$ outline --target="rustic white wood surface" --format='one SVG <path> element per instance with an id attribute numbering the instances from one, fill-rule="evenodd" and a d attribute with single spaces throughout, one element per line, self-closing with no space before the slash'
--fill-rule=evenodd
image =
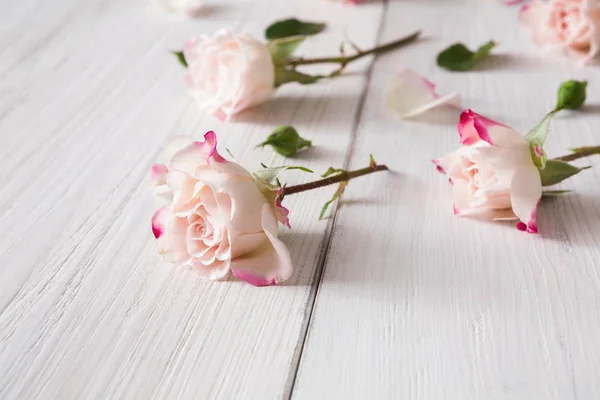
<path id="1" fill-rule="evenodd" d="M 280 399 L 600 399 L 600 190 L 598 169 L 589 170 L 564 185 L 575 193 L 542 204 L 539 236 L 525 235 L 509 224 L 491 224 L 452 216 L 449 187 L 427 161 L 457 146 L 457 110 L 442 110 L 410 123 L 396 119 L 385 108 L 381 94 L 390 76 L 408 65 L 437 83 L 441 92 L 460 91 L 465 105 L 526 132 L 553 106 L 556 87 L 566 78 L 589 78 L 589 107 L 583 112 L 564 114 L 555 121 L 547 149 L 553 155 L 568 147 L 599 143 L 600 72 L 597 67 L 579 68 L 560 60 L 543 58 L 516 26 L 516 8 L 506 8 L 493 1 L 372 1 L 355 8 L 322 0 L 208 2 L 206 17 L 193 21 L 159 12 L 146 0 L 77 1 L 1 0 L 0 23 L 0 399 Z M 252 150 L 276 125 L 293 124 L 317 146 L 294 161 L 318 171 L 347 163 L 361 168 L 372 154 L 395 170 L 352 182 L 335 217 L 319 222 L 316 217 L 331 188 L 287 198 L 293 231 L 281 230 L 281 237 L 291 250 L 296 272 L 288 284 L 259 289 L 239 282 L 213 283 L 163 262 L 155 252 L 148 222 L 154 207 L 147 171 L 169 137 L 185 133 L 200 138 L 207 129 L 218 132 L 221 149 L 228 148 L 245 167 L 287 162 L 267 149 Z M 325 55 L 336 51 L 345 32 L 363 48 L 423 28 L 426 39 L 397 53 L 353 64 L 347 77 L 309 87 L 289 85 L 274 100 L 227 124 L 205 115 L 186 97 L 181 69 L 167 51 L 179 47 L 192 34 L 209 33 L 223 26 L 261 36 L 264 27 L 276 18 L 292 16 L 328 21 L 329 31 L 304 43 L 304 54 Z M 459 40 L 474 46 L 492 38 L 501 43 L 498 54 L 476 71 L 459 75 L 436 68 L 433 57 L 441 47 Z M 289 183 L 305 181 L 312 177 L 290 173 Z"/>
<path id="2" fill-rule="evenodd" d="M 418 46 L 378 59 L 372 72 L 362 117 L 351 152 L 351 167 L 364 164 L 364 153 L 371 152 L 398 172 L 392 176 L 378 175 L 349 186 L 334 225 L 332 240 L 294 391 L 295 397 L 305 399 L 357 399 L 372 398 L 409 399 L 600 399 L 600 173 L 597 167 L 563 184 L 576 193 L 541 203 L 539 235 L 521 234 L 510 224 L 496 224 L 457 218 L 452 213 L 450 184 L 426 162 L 457 147 L 456 111 L 439 111 L 427 120 L 399 122 L 386 112 L 381 95 L 388 78 L 402 66 L 410 66 L 438 84 L 441 92 L 460 91 L 465 105 L 527 133 L 552 107 L 559 82 L 572 78 L 589 79 L 589 107 L 583 112 L 563 114 L 554 122 L 547 149 L 552 156 L 569 147 L 600 142 L 598 105 L 600 101 L 600 71 L 595 67 L 581 69 L 564 62 L 539 58 L 515 24 L 516 9 L 499 7 L 495 2 L 411 2 L 390 2 L 386 10 L 382 41 L 397 35 L 399 27 L 423 26 L 428 40 Z M 444 72 L 436 67 L 431 54 L 457 40 L 475 46 L 492 38 L 501 43 L 497 56 L 475 72 L 463 74 Z"/>

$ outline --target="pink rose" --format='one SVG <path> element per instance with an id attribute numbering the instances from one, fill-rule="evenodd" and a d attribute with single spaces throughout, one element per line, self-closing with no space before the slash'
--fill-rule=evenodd
<path id="1" fill-rule="evenodd" d="M 437 166 L 438 171 L 447 174 L 453 187 L 454 209 L 455 214 L 463 215 L 479 210 L 492 210 L 494 220 L 507 219 L 521 219 L 518 227 L 531 233 L 537 232 L 536 218 L 538 206 L 542 193 L 542 185 L 539 171 L 532 159 L 529 144 L 525 138 L 510 128 L 466 109 L 462 114 L 458 126 L 462 147 L 455 151 L 433 161 Z"/>
<path id="2" fill-rule="evenodd" d="M 265 45 L 248 35 L 241 35 L 237 36 L 226 30 L 220 30 L 213 37 L 203 36 L 193 38 L 186 43 L 183 51 L 188 67 L 186 75 L 186 80 L 189 91 L 199 105 L 223 120 L 228 120 L 234 115 L 246 109 L 270 99 L 275 92 L 275 79 L 274 66 L 269 51 Z"/>
<path id="3" fill-rule="evenodd" d="M 597 54 L 600 43 L 600 0 L 553 0 L 549 1 L 533 0 L 531 2 L 523 6 L 520 13 L 520 21 L 529 31 L 536 44 L 547 47 L 566 51 L 568 55 L 585 63 L 591 59 Z"/>
<path id="4" fill-rule="evenodd" d="M 156 194 L 167 200 L 167 205 L 159 209 L 152 219 L 152 227 L 159 253 L 169 261 L 194 268 L 202 275 L 213 280 L 225 279 L 231 270 L 233 275 L 256 286 L 275 284 L 289 278 L 292 272 L 292 265 L 289 251 L 277 237 L 277 222 L 287 223 L 287 210 L 280 206 L 277 192 L 268 189 L 243 167 L 220 156 L 216 148 L 216 135 L 212 132 L 207 132 L 204 142 L 194 142 L 189 138 L 180 137 L 173 140 L 165 150 L 166 164 L 155 164 L 151 170 Z"/>

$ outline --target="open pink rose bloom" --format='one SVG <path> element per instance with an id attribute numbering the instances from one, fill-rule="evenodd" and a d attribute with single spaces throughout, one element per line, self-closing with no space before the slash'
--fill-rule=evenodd
<path id="1" fill-rule="evenodd" d="M 521 23 L 530 33 L 535 43 L 540 46 L 563 51 L 569 56 L 583 63 L 587 62 L 597 55 L 600 46 L 600 0 L 553 0 L 549 1 L 533 0 L 522 7 L 520 14 Z"/>
<path id="2" fill-rule="evenodd" d="M 464 215 L 483 210 L 490 211 L 494 220 L 519 219 L 519 229 L 532 233 L 537 233 L 537 212 L 542 193 L 542 185 L 539 171 L 533 161 L 528 143 L 523 136 L 503 124 L 498 123 L 467 109 L 462 113 L 458 126 L 461 148 L 433 161 L 437 167 L 438 171 L 447 175 L 452 186 L 454 201 L 454 214 Z"/>
<path id="3" fill-rule="evenodd" d="M 281 206 L 276 192 L 264 189 L 252 174 L 236 163 L 228 161 L 218 154 L 215 132 L 207 132 L 204 142 L 195 142 L 187 137 L 177 137 L 165 148 L 164 163 L 154 164 L 152 174 L 156 195 L 165 201 L 166 205 L 158 210 L 152 219 L 152 227 L 159 253 L 168 261 L 193 268 L 208 279 L 219 280 L 227 278 L 229 273 L 256 286 L 275 284 L 289 278 L 292 272 L 292 262 L 286 246 L 277 238 L 278 222 L 288 225 L 287 210 Z"/>

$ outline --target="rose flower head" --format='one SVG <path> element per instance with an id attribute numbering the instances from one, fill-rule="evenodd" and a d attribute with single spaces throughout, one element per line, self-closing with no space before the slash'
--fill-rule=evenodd
<path id="1" fill-rule="evenodd" d="M 152 219 L 152 228 L 159 253 L 170 262 L 193 268 L 203 276 L 213 280 L 226 279 L 231 272 L 234 276 L 256 286 L 271 285 L 288 279 L 293 271 L 289 250 L 277 237 L 277 222 L 288 224 L 287 216 L 288 210 L 282 207 L 276 191 L 258 181 L 255 176 L 236 163 L 226 160 L 218 153 L 216 135 L 212 131 L 205 134 L 203 142 L 196 142 L 187 137 L 177 137 L 166 146 L 163 157 L 164 161 L 152 166 L 152 177 L 156 195 L 167 203 L 155 213 Z"/>

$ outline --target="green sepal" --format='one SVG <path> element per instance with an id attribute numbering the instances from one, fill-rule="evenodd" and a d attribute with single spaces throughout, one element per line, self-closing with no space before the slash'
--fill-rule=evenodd
<path id="1" fill-rule="evenodd" d="M 566 162 L 558 160 L 547 160 L 546 164 L 544 169 L 540 170 L 540 174 L 542 186 L 549 186 L 557 184 L 570 177 L 575 175 L 584 170 L 591 167 L 586 167 L 580 168 L 572 165 Z"/>
<path id="2" fill-rule="evenodd" d="M 313 173 L 313 171 L 305 167 L 299 166 L 286 166 L 272 167 L 268 167 L 263 164 L 260 165 L 264 168 L 254 172 L 253 175 L 257 180 L 264 184 L 271 185 L 275 182 L 277 182 L 279 177 L 283 172 L 291 170 L 299 170 L 310 173 Z M 277 186 L 281 186 L 279 182 Z"/>
<path id="3" fill-rule="evenodd" d="M 303 36 L 308 36 L 317 34 L 323 31 L 326 27 L 326 23 L 309 22 L 301 21 L 295 18 L 276 21 L 266 28 L 265 33 L 265 37 L 269 40 L 281 39 L 286 37 L 302 35 Z"/>
<path id="4" fill-rule="evenodd" d="M 274 65 L 284 65 L 286 59 L 288 59 L 303 42 L 306 38 L 303 36 L 294 36 L 271 41 L 266 45 L 271 55 Z"/>
<path id="5" fill-rule="evenodd" d="M 554 116 L 559 110 L 554 110 L 545 116 L 543 120 L 526 135 L 525 138 L 529 143 L 530 150 L 532 158 L 536 166 L 541 170 L 545 168 L 547 160 L 547 155 L 543 149 L 549 129 L 550 122 Z"/>
<path id="6" fill-rule="evenodd" d="M 172 54 L 176 56 L 177 59 L 182 66 L 186 68 L 188 67 L 187 60 L 186 62 L 185 57 L 183 51 L 171 51 Z"/>
<path id="7" fill-rule="evenodd" d="M 330 200 L 326 202 L 322 208 L 320 213 L 319 220 L 322 220 L 329 206 L 342 195 L 345 189 L 349 182 L 350 181 L 344 181 L 339 183 L 337 190 L 336 191 Z"/>
<path id="8" fill-rule="evenodd" d="M 300 150 L 305 149 L 312 146 L 312 142 L 303 138 L 299 135 L 294 127 L 290 126 L 281 126 L 276 128 L 272 134 L 268 136 L 266 140 L 258 145 L 257 147 L 263 147 L 270 144 L 275 152 L 287 157 L 292 157 Z"/>
<path id="9" fill-rule="evenodd" d="M 438 54 L 437 61 L 438 66 L 451 71 L 466 71 L 472 69 L 478 62 L 487 57 L 496 45 L 495 41 L 490 41 L 481 46 L 474 52 L 470 50 L 462 43 L 457 43 L 445 49 Z"/>
<path id="10" fill-rule="evenodd" d="M 275 87 L 278 87 L 286 83 L 295 82 L 302 84 L 312 84 L 316 82 L 320 79 L 325 78 L 324 76 L 314 76 L 302 73 L 294 69 L 287 68 L 283 66 L 275 66 Z"/>

